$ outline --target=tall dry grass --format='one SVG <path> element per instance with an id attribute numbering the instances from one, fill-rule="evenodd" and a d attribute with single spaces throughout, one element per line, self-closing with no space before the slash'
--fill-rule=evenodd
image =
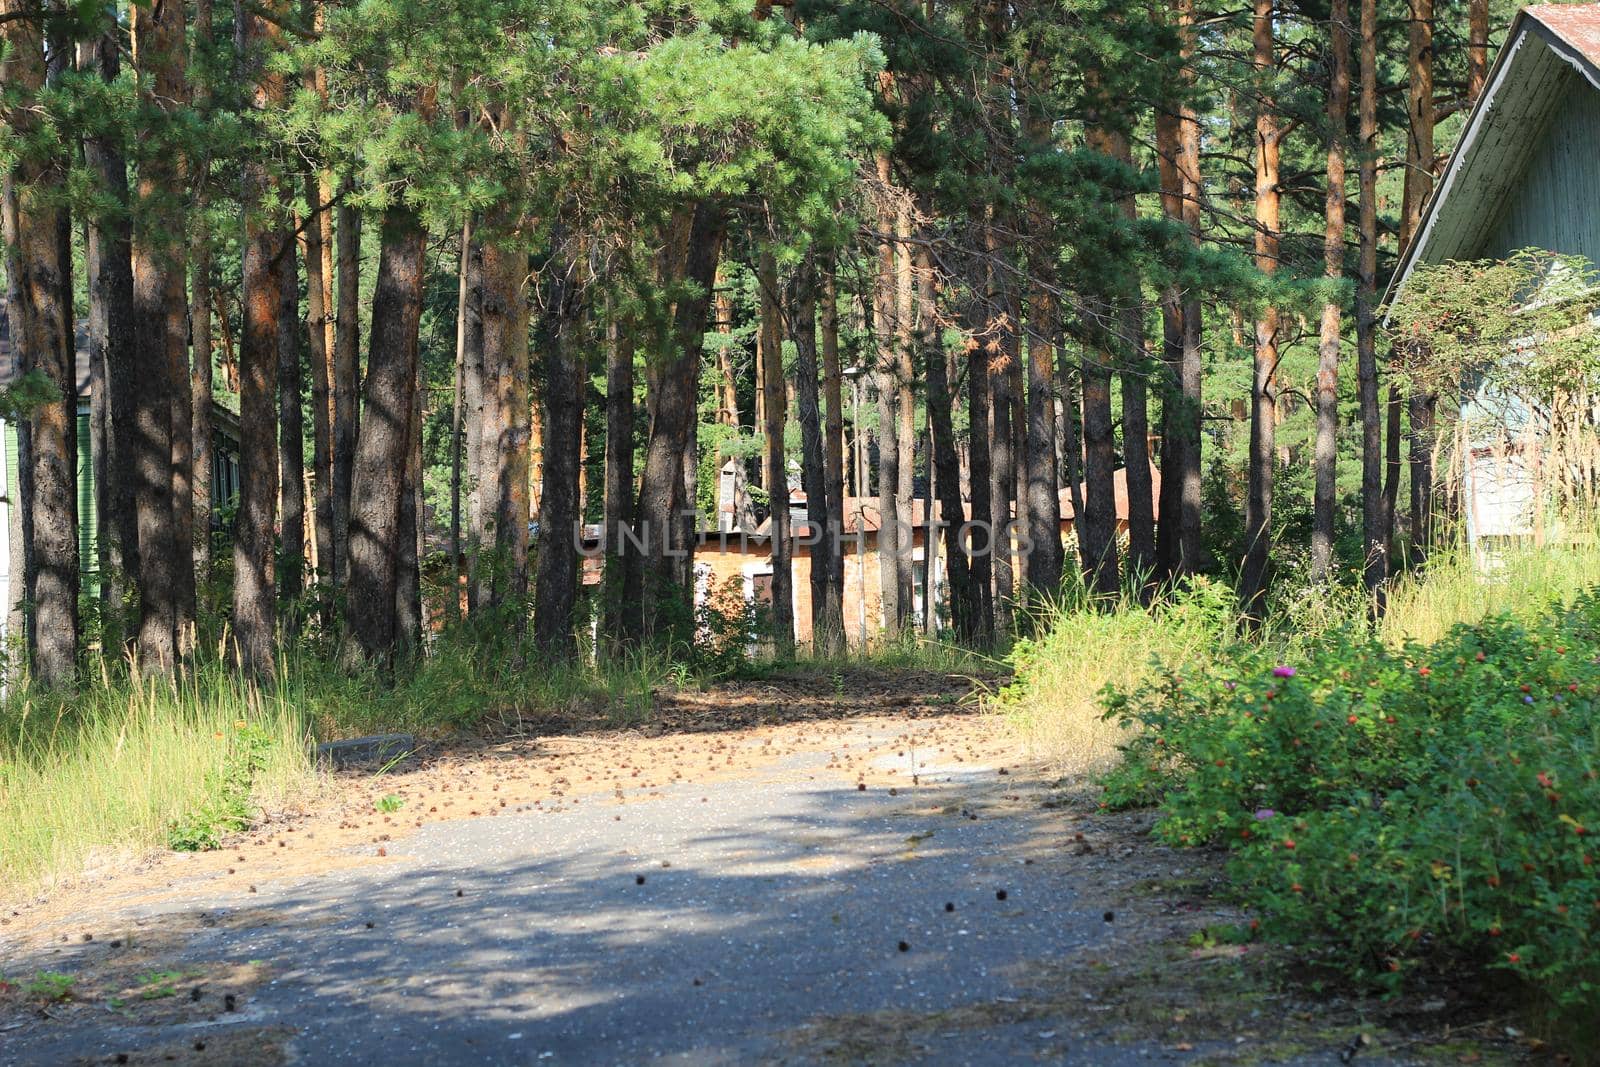
<path id="1" fill-rule="evenodd" d="M 104 672 L 72 698 L 30 689 L 24 681 L 9 695 L 0 718 L 0 896 L 11 896 L 59 879 L 108 870 L 165 841 L 172 824 L 210 803 L 245 737 L 263 738 L 262 761 L 250 784 L 259 802 L 269 805 L 291 793 L 304 791 L 313 783 L 306 719 L 292 686 L 266 693 L 220 669 L 201 669 L 178 680 L 116 678 Z"/>

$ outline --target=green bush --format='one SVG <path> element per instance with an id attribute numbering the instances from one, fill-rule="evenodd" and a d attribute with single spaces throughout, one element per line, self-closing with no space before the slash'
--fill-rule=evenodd
<path id="1" fill-rule="evenodd" d="M 1464 965 L 1513 971 L 1565 1009 L 1591 1009 L 1600 1002 L 1600 879 L 1594 866 L 1594 835 L 1600 827 L 1600 599 L 1592 592 L 1527 623 L 1500 616 L 1454 628 L 1435 643 L 1388 645 L 1359 632 L 1329 633 L 1315 651 L 1286 664 L 1263 649 L 1240 649 L 1226 670 L 1161 678 L 1109 696 L 1107 717 L 1137 730 L 1126 747 L 1127 760 L 1106 779 L 1108 806 L 1162 801 L 1161 836 L 1178 845 L 1224 843 L 1231 851 L 1231 874 L 1268 935 L 1321 947 L 1353 976 L 1394 988 L 1419 966 Z"/>

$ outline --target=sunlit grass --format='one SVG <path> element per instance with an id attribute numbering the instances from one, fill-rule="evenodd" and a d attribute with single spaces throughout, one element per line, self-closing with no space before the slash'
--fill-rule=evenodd
<path id="1" fill-rule="evenodd" d="M 1523 617 L 1535 616 L 1555 602 L 1568 603 L 1583 590 L 1600 586 L 1600 547 L 1588 546 L 1513 549 L 1497 556 L 1489 567 L 1478 567 L 1465 552 L 1439 555 L 1418 573 L 1401 578 L 1389 593 L 1387 612 L 1379 629 L 1385 640 L 1437 641 L 1454 625 L 1478 621 L 1490 614 L 1507 613 Z"/>
<path id="2" fill-rule="evenodd" d="M 74 700 L 22 688 L 6 701 L 0 736 L 0 894 L 10 895 L 56 878 L 109 869 L 130 856 L 164 842 L 172 822 L 206 804 L 245 726 L 268 738 L 264 764 L 252 784 L 258 801 L 268 805 L 312 785 L 306 720 L 288 689 L 267 695 L 219 669 L 202 669 L 176 683 L 164 679 L 114 680 L 107 674 L 90 682 Z"/>

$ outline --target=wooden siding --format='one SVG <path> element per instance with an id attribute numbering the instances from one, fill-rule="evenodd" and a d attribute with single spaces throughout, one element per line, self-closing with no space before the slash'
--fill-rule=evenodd
<path id="1" fill-rule="evenodd" d="M 1567 85 L 1563 100 L 1522 169 L 1511 196 L 1486 243 L 1472 255 L 1476 258 L 1499 258 L 1523 248 L 1534 247 L 1559 253 L 1581 255 L 1594 263 L 1600 263 L 1600 93 L 1569 67 L 1561 79 Z"/>

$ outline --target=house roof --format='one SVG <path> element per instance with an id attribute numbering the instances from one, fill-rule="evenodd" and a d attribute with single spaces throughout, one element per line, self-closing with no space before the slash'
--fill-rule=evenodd
<path id="1" fill-rule="evenodd" d="M 1390 305 L 1400 297 L 1415 266 L 1472 257 L 1489 238 L 1522 174 L 1520 164 L 1542 139 L 1557 108 L 1584 82 L 1600 92 L 1600 3 L 1544 4 L 1523 8 L 1514 19 L 1482 93 L 1424 211 L 1416 237 L 1402 255 L 1384 300 Z"/>

